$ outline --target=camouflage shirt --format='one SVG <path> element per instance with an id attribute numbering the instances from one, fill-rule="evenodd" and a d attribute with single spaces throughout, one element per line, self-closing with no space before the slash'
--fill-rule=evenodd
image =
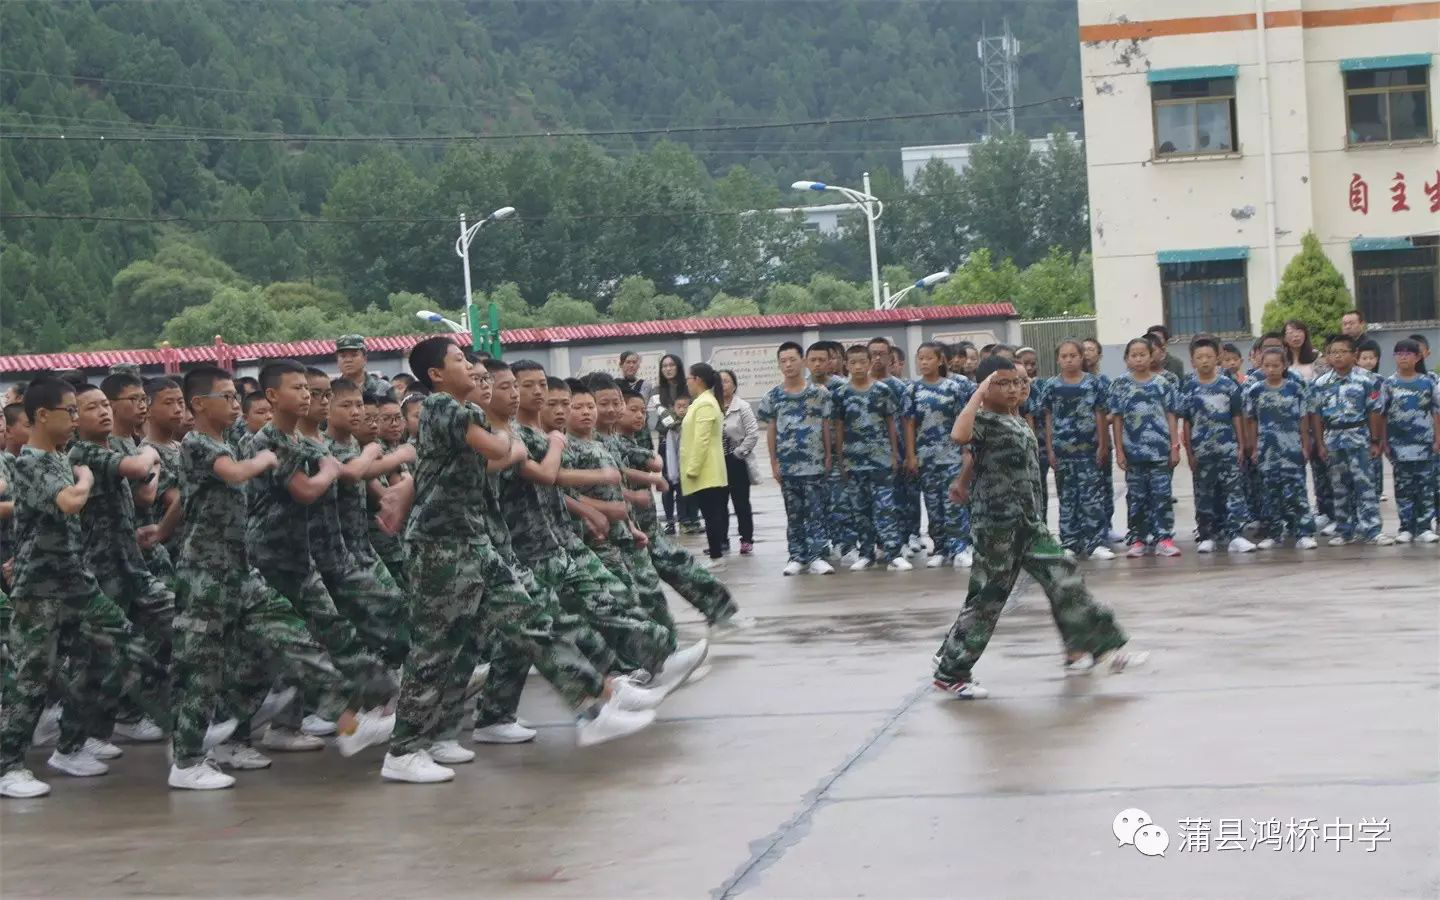
<path id="1" fill-rule="evenodd" d="M 1234 425 L 1234 419 L 1244 413 L 1241 387 L 1228 377 L 1217 376 L 1209 383 L 1201 382 L 1193 372 L 1185 377 L 1180 398 L 1180 415 L 1190 423 L 1190 448 L 1197 460 L 1209 462 L 1238 459 L 1239 441 Z"/>
<path id="2" fill-rule="evenodd" d="M 619 465 L 610 452 L 599 440 L 583 439 L 573 436 L 568 437 L 562 461 L 563 468 L 592 470 L 619 469 Z M 587 496 L 600 501 L 624 501 L 623 492 L 619 485 L 605 484 L 570 490 L 574 496 Z M 611 520 L 606 539 L 619 547 L 631 547 L 634 539 L 629 529 L 628 519 Z"/>
<path id="3" fill-rule="evenodd" d="M 157 486 L 156 499 L 151 508 L 151 521 L 159 524 L 167 508 L 165 496 L 171 489 L 178 493 L 179 487 L 178 475 L 180 462 L 179 442 L 160 443 L 147 438 L 141 444 L 155 447 L 159 455 L 161 466 Z M 165 544 L 169 556 L 173 559 L 178 557 L 179 549 L 178 530 Z"/>
<path id="4" fill-rule="evenodd" d="M 180 565 L 215 573 L 245 571 L 248 567 L 245 542 L 246 530 L 246 502 L 244 485 L 230 485 L 215 472 L 215 462 L 224 457 L 235 458 L 235 452 L 228 442 L 218 440 L 193 429 L 181 442 L 180 465 L 180 490 L 186 516 L 180 534 Z"/>
<path id="5" fill-rule="evenodd" d="M 613 454 L 623 467 L 645 471 L 648 467 L 649 462 L 655 455 L 653 450 L 641 443 L 642 434 L 628 436 L 616 435 L 610 446 Z M 651 493 L 651 502 L 649 507 L 631 505 L 631 513 L 637 527 L 649 534 L 657 531 L 659 523 L 656 500 L 652 490 L 648 487 L 637 487 L 631 486 L 631 490 L 642 490 Z"/>
<path id="6" fill-rule="evenodd" d="M 4 491 L 0 491 L 0 502 L 13 501 L 14 497 L 12 485 L 14 481 L 14 455 L 6 451 L 0 451 L 0 480 L 4 481 L 6 486 Z M 0 564 L 14 556 L 14 523 L 13 518 L 0 519 Z"/>
<path id="7" fill-rule="evenodd" d="M 272 570 L 305 575 L 315 568 L 310 553 L 309 524 L 309 508 L 295 500 L 287 487 L 295 474 L 305 472 L 312 457 L 296 435 L 282 432 L 271 422 L 250 438 L 249 448 L 252 455 L 268 449 L 277 455 L 278 465 L 250 481 L 247 490 L 246 552 L 250 563 L 262 571 Z"/>
<path id="8" fill-rule="evenodd" d="M 113 436 L 104 445 L 77 439 L 71 445 L 68 456 L 71 464 L 89 466 L 94 476 L 94 485 L 80 518 L 85 564 L 98 579 L 149 574 L 136 540 L 136 509 L 129 479 L 120 474 L 119 467 L 129 454 Z"/>
<path id="9" fill-rule="evenodd" d="M 1385 378 L 1383 402 L 1387 423 L 1387 442 L 1392 460 L 1398 462 L 1419 462 L 1431 459 L 1434 454 L 1434 417 L 1436 409 L 1440 407 L 1440 389 L 1433 380 L 1417 374 L 1413 379 L 1403 379 L 1397 374 Z"/>
<path id="10" fill-rule="evenodd" d="M 482 508 L 487 478 L 484 458 L 473 450 L 467 442 L 468 428 L 474 424 L 489 429 L 485 414 L 479 407 L 461 402 L 451 395 L 439 391 L 426 397 L 421 406 L 416 444 L 418 457 L 415 467 L 415 498 L 406 533 L 407 541 L 455 542 L 484 544 L 489 542 L 489 530 Z"/>
<path id="11" fill-rule="evenodd" d="M 903 416 L 915 422 L 915 454 L 921 467 L 959 465 L 962 457 L 959 446 L 951 439 L 951 432 L 956 418 L 975 391 L 975 386 L 967 379 L 963 382 L 948 378 L 942 378 L 933 383 L 920 379 L 911 382 L 907 391 Z"/>
<path id="12" fill-rule="evenodd" d="M 1023 418 L 982 409 L 976 413 L 970 446 L 974 457 L 974 477 L 970 494 L 970 514 L 973 528 L 983 528 L 1014 525 L 1023 522 L 1045 522 L 1039 494 L 1040 479 L 1035 436 Z"/>
<path id="13" fill-rule="evenodd" d="M 1123 450 L 1127 460 L 1138 462 L 1168 462 L 1172 440 L 1167 414 L 1176 412 L 1178 404 L 1172 378 L 1161 378 L 1157 374 L 1145 381 L 1137 381 L 1128 373 L 1111 382 L 1106 402 L 1107 410 L 1122 421 Z"/>
<path id="14" fill-rule="evenodd" d="M 553 485 L 540 485 L 525 479 L 520 473 L 520 465 L 504 470 L 498 478 L 500 507 L 516 553 L 524 560 L 540 560 L 572 544 L 576 539 L 567 522 L 557 517 L 556 504 L 565 512 L 561 495 Z M 537 428 L 513 422 L 511 429 L 516 438 L 523 442 L 529 459 L 537 464 L 542 462 L 549 448 L 549 438 Z"/>
<path id="15" fill-rule="evenodd" d="M 364 480 L 354 483 L 345 483 L 336 479 L 339 529 L 345 549 L 354 563 L 367 568 L 378 559 L 369 537 L 369 514 L 367 501 L 368 481 Z M 327 442 L 328 452 L 342 465 L 360 456 L 361 448 L 353 437 L 344 443 L 330 437 Z"/>
<path id="16" fill-rule="evenodd" d="M 843 423 L 843 460 L 848 469 L 858 471 L 883 471 L 892 469 L 893 456 L 888 422 L 899 414 L 899 405 L 892 391 L 884 384 L 874 383 L 862 391 L 847 382 L 832 394 L 832 415 L 837 422 Z"/>
<path id="17" fill-rule="evenodd" d="M 817 476 L 825 474 L 824 458 L 824 421 L 830 417 L 831 396 L 828 390 L 808 383 L 801 391 L 793 394 L 786 391 L 783 385 L 774 386 L 761 400 L 755 411 L 757 420 L 762 423 L 774 422 L 776 426 L 776 459 L 782 476 Z"/>
<path id="18" fill-rule="evenodd" d="M 80 515 L 65 515 L 56 503 L 57 493 L 76 484 L 68 456 L 58 452 L 46 452 L 26 445 L 14 462 L 15 532 L 16 549 L 12 595 L 13 599 L 48 599 L 81 603 L 99 593 L 98 583 L 84 563 Z"/>
<path id="19" fill-rule="evenodd" d="M 1318 377 L 1312 385 L 1309 397 L 1310 411 L 1323 421 L 1325 446 L 1328 451 L 1368 449 L 1370 438 L 1368 423 L 1369 413 L 1381 411 L 1381 382 L 1363 370 L 1353 368 L 1343 376 L 1332 370 Z"/>
<path id="20" fill-rule="evenodd" d="M 897 452 L 902 463 L 906 452 L 906 442 L 905 433 L 901 419 L 903 415 L 905 399 L 908 391 L 908 383 L 897 377 L 888 375 L 878 382 L 888 388 L 892 393 L 896 407 L 896 422 Z"/>
<path id="21" fill-rule="evenodd" d="M 339 507 L 340 481 L 338 477 L 309 508 L 307 520 L 311 557 L 318 571 L 329 574 L 347 571 L 356 565 L 346 548 Z M 317 472 L 322 459 L 329 455 L 329 439 L 322 435 L 319 440 L 297 434 L 304 459 L 304 471 L 311 476 Z"/>
<path id="22" fill-rule="evenodd" d="M 1096 412 L 1105 412 L 1102 382 L 1094 375 L 1083 372 L 1080 381 L 1072 384 L 1059 375 L 1046 380 L 1043 395 L 1043 405 L 1049 416 L 1052 448 L 1058 459 L 1094 458 L 1098 450 Z"/>
<path id="23" fill-rule="evenodd" d="M 1277 466 L 1303 468 L 1305 462 L 1301 447 L 1300 424 L 1309 407 L 1308 388 L 1303 381 L 1286 377 L 1279 387 L 1271 388 L 1264 379 L 1250 382 L 1244 394 L 1244 410 L 1247 418 L 1255 420 L 1259 453 L 1259 464 L 1266 467 Z"/>

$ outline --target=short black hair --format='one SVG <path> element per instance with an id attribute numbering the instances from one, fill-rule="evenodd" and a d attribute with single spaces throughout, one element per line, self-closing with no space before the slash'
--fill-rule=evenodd
<path id="1" fill-rule="evenodd" d="M 77 396 L 94 391 L 103 392 L 97 384 L 82 381 L 78 384 L 74 385 L 74 389 Z"/>
<path id="2" fill-rule="evenodd" d="M 425 398 L 424 395 L 416 394 L 411 393 L 407 395 L 401 403 L 402 410 L 402 414 L 408 413 L 409 409 L 414 406 L 423 403 Z"/>
<path id="3" fill-rule="evenodd" d="M 1221 352 L 1233 354 L 1238 356 L 1242 354 L 1235 343 L 1228 343 L 1228 342 L 1221 345 Z"/>
<path id="4" fill-rule="evenodd" d="M 975 375 L 976 382 L 979 383 L 996 371 L 1016 369 L 1016 365 L 1013 361 L 1002 356 L 992 355 L 979 363 Z"/>
<path id="5" fill-rule="evenodd" d="M 980 349 L 980 352 L 985 353 L 991 353 L 998 345 L 994 343 L 984 344 Z"/>
<path id="6" fill-rule="evenodd" d="M 343 394 L 358 393 L 363 394 L 362 388 L 349 379 L 341 378 L 335 378 L 330 381 L 332 396 L 337 397 Z"/>
<path id="7" fill-rule="evenodd" d="M 245 394 L 260 391 L 259 383 L 257 379 L 251 376 L 242 376 L 233 379 L 237 390 Z"/>
<path id="8" fill-rule="evenodd" d="M 1271 331 L 1270 332 L 1266 332 L 1261 335 L 1259 341 L 1262 345 L 1267 340 L 1279 340 L 1283 345 L 1284 341 L 1284 336 L 1282 331 Z"/>
<path id="9" fill-rule="evenodd" d="M 1205 348 L 1209 348 L 1215 351 L 1218 357 L 1221 348 L 1219 343 L 1215 338 L 1207 336 L 1200 336 L 1192 340 L 1189 346 L 1189 350 L 1192 355 L 1199 349 Z"/>
<path id="10" fill-rule="evenodd" d="M 1418 342 L 1408 338 L 1404 338 L 1397 341 L 1393 349 L 1393 353 L 1412 353 L 1418 355 L 1420 354 L 1420 346 Z"/>
<path id="11" fill-rule="evenodd" d="M 30 421 L 23 400 L 8 404 L 3 407 L 3 414 L 7 427 L 13 427 L 20 419 L 23 414 L 26 418 L 27 422 Z"/>
<path id="12" fill-rule="evenodd" d="M 806 353 L 799 343 L 792 341 L 785 341 L 778 346 L 777 351 L 777 357 L 788 350 L 793 350 L 803 358 Z"/>
<path id="13" fill-rule="evenodd" d="M 193 398 L 202 395 L 212 393 L 215 382 L 226 380 L 234 381 L 232 373 L 213 365 L 202 365 L 189 370 L 185 375 L 183 381 L 183 392 L 186 404 L 190 404 Z"/>
<path id="14" fill-rule="evenodd" d="M 597 371 L 584 375 L 584 383 L 592 394 L 610 390 L 619 390 L 619 386 L 614 377 L 607 373 Z"/>
<path id="15" fill-rule="evenodd" d="M 100 387 L 110 401 L 116 400 L 124 389 L 136 387 L 144 389 L 144 382 L 136 375 L 125 373 L 116 373 L 107 376 L 100 383 Z"/>
<path id="16" fill-rule="evenodd" d="M 892 347 L 891 341 L 887 338 L 882 336 L 876 336 L 878 337 L 873 337 L 866 342 L 866 346 L 868 347 L 878 343 L 884 344 L 888 350 Z"/>
<path id="17" fill-rule="evenodd" d="M 529 371 L 538 371 L 543 373 L 546 371 L 543 365 L 536 361 L 528 359 L 521 359 L 510 364 L 511 371 L 518 377 L 521 373 Z"/>
<path id="18" fill-rule="evenodd" d="M 906 358 L 906 353 L 903 348 L 896 344 L 891 344 L 891 351 L 896 361 L 903 362 Z"/>
<path id="19" fill-rule="evenodd" d="M 1171 337 L 1171 331 L 1163 324 L 1156 324 L 1147 329 L 1146 334 L 1158 334 L 1167 344 Z"/>
<path id="20" fill-rule="evenodd" d="M 65 394 L 76 394 L 76 389 L 68 382 L 58 377 L 43 377 L 32 380 L 26 388 L 23 401 L 26 414 L 32 423 L 36 421 L 38 411 L 42 409 L 52 409 L 58 407 Z"/>
<path id="21" fill-rule="evenodd" d="M 547 376 L 546 383 L 547 390 L 564 391 L 569 391 L 570 389 L 566 379 L 563 379 L 556 376 Z"/>
<path id="22" fill-rule="evenodd" d="M 632 388 L 622 386 L 621 389 L 622 399 L 627 402 L 632 399 L 636 399 L 644 402 L 644 395 Z"/>
<path id="23" fill-rule="evenodd" d="M 1375 353 L 1377 357 L 1381 355 L 1381 349 L 1379 343 L 1372 339 L 1367 338 L 1359 341 L 1356 345 L 1356 354 L 1368 351 Z"/>
<path id="24" fill-rule="evenodd" d="M 853 354 L 857 354 L 865 356 L 868 359 L 869 354 L 868 345 L 856 343 L 846 349 L 845 354 L 847 357 Z"/>
<path id="25" fill-rule="evenodd" d="M 403 406 L 401 399 L 397 397 L 393 391 L 381 393 L 367 393 L 366 398 L 364 402 L 368 405 L 372 397 L 374 398 L 376 405 L 382 406 L 391 405 Z M 411 396 L 418 397 L 423 400 L 423 396 L 418 394 L 412 394 Z"/>
<path id="26" fill-rule="evenodd" d="M 408 363 L 417 382 L 428 390 L 433 391 L 434 387 L 428 373 L 431 368 L 442 368 L 449 348 L 457 345 L 450 336 L 439 335 L 424 339 L 416 343 L 412 348 L 408 357 Z"/>
<path id="27" fill-rule="evenodd" d="M 306 375 L 306 367 L 298 361 L 293 359 L 279 359 L 268 363 L 259 370 L 259 382 L 263 391 L 278 388 L 284 377 L 288 375 Z"/>
<path id="28" fill-rule="evenodd" d="M 1342 343 L 1347 345 L 1353 352 L 1356 348 L 1356 341 L 1347 335 L 1341 334 L 1329 335 L 1325 342 L 1326 349 L 1336 344 Z"/>
<path id="29" fill-rule="evenodd" d="M 168 377 L 161 376 L 148 379 L 144 384 L 147 397 L 153 399 L 158 394 L 167 390 L 182 390 L 181 385 L 174 380 Z"/>
<path id="30" fill-rule="evenodd" d="M 323 370 L 313 366 L 305 366 L 305 374 L 307 378 L 316 377 L 324 378 L 328 381 L 331 380 L 330 374 Z"/>
<path id="31" fill-rule="evenodd" d="M 571 378 L 566 378 L 565 383 L 572 395 L 579 394 L 590 395 L 592 392 L 581 379 Z"/>
<path id="32" fill-rule="evenodd" d="M 621 352 L 619 359 L 619 363 L 623 365 L 631 357 L 639 358 L 638 352 L 631 350 L 626 350 Z"/>
<path id="33" fill-rule="evenodd" d="M 510 371 L 510 366 L 502 361 L 497 359 L 487 357 L 480 361 L 487 373 L 493 374 Z"/>
<path id="34" fill-rule="evenodd" d="M 819 340 L 811 343 L 806 349 L 803 355 L 807 356 L 811 353 L 818 351 L 829 354 L 830 350 L 828 341 Z"/>
<path id="35" fill-rule="evenodd" d="M 241 402 L 242 414 L 248 415 L 256 403 L 263 402 L 269 402 L 263 391 L 258 390 L 247 394 L 242 397 Z"/>

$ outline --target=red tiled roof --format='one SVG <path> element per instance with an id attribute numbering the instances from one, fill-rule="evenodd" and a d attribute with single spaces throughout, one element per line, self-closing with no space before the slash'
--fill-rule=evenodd
<path id="1" fill-rule="evenodd" d="M 721 332 L 785 330 L 823 326 L 863 325 L 921 321 L 1011 318 L 1017 315 L 1012 303 L 976 304 L 972 305 L 909 307 L 893 310 L 837 311 L 730 317 L 695 317 L 683 319 L 504 330 L 501 337 L 504 346 L 533 347 L 556 343 L 671 336 L 679 337 Z M 169 361 L 185 364 L 217 360 L 216 346 L 194 346 L 168 349 L 110 350 L 10 356 L 0 356 L 0 373 L 20 373 L 48 369 L 105 369 L 116 364 L 164 365 Z M 312 340 L 286 343 L 258 343 L 225 347 L 229 359 L 240 361 L 271 358 L 333 356 L 334 340 Z M 371 353 L 403 352 L 427 335 L 367 337 L 367 348 Z"/>

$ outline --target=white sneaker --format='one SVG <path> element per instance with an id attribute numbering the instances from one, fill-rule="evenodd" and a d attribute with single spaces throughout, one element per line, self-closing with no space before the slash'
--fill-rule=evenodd
<path id="1" fill-rule="evenodd" d="M 267 695 L 260 707 L 252 717 L 250 724 L 252 731 L 258 730 L 271 721 L 292 702 L 298 690 L 293 686 L 287 686 L 277 691 L 272 689 Z"/>
<path id="2" fill-rule="evenodd" d="M 1427 529 L 1416 536 L 1415 541 L 1419 543 L 1435 543 L 1440 540 L 1440 535 L 1437 535 L 1436 532 Z"/>
<path id="3" fill-rule="evenodd" d="M 817 558 L 808 566 L 808 573 L 814 575 L 826 575 L 833 574 L 834 569 L 826 560 Z"/>
<path id="4" fill-rule="evenodd" d="M 840 564 L 854 568 L 853 567 L 862 557 L 857 549 L 852 549 L 840 557 Z"/>
<path id="5" fill-rule="evenodd" d="M 752 617 L 737 613 L 708 626 L 707 631 L 710 640 L 717 640 L 725 638 L 739 632 L 753 628 L 757 621 Z"/>
<path id="6" fill-rule="evenodd" d="M 143 718 L 136 723 L 116 723 L 113 729 L 111 739 L 119 738 L 137 742 L 156 742 L 163 738 L 164 732 L 158 725 L 147 718 Z"/>
<path id="7" fill-rule="evenodd" d="M 1388 534 L 1382 533 L 1368 540 L 1366 543 L 1377 546 L 1392 546 L 1395 542 L 1394 537 Z"/>
<path id="8" fill-rule="evenodd" d="M 1102 661 L 1107 664 L 1111 673 L 1119 673 L 1128 669 L 1142 667 L 1148 660 L 1150 655 L 1148 651 L 1142 651 L 1130 652 L 1122 650 L 1115 650 L 1103 656 L 1097 663 Z"/>
<path id="9" fill-rule="evenodd" d="M 15 768 L 0 776 L 0 797 L 8 797 L 18 799 L 26 799 L 44 796 L 50 793 L 50 786 L 46 783 L 39 780 L 26 768 Z"/>
<path id="10" fill-rule="evenodd" d="M 973 550 L 968 547 L 955 555 L 953 559 L 952 564 L 955 569 L 967 569 L 973 567 Z"/>
<path id="11" fill-rule="evenodd" d="M 1338 530 L 1338 524 L 1332 521 L 1329 522 L 1321 528 L 1318 524 L 1318 520 L 1324 517 L 1317 517 L 1317 527 L 1319 528 L 1320 534 L 1327 536 L 1333 536 L 1337 534 Z"/>
<path id="12" fill-rule="evenodd" d="M 674 652 L 666 660 L 660 672 L 654 676 L 646 686 L 651 692 L 659 692 L 661 699 L 685 683 L 694 670 L 704 662 L 708 654 L 708 641 L 701 639 L 688 648 Z"/>
<path id="13" fill-rule="evenodd" d="M 907 544 L 912 553 L 921 553 L 925 552 L 925 543 L 921 536 L 917 535 L 910 535 L 908 539 Z"/>
<path id="14" fill-rule="evenodd" d="M 203 739 L 203 749 L 208 751 L 229 739 L 238 726 L 238 719 L 231 718 L 226 720 L 210 724 Z"/>
<path id="15" fill-rule="evenodd" d="M 109 770 L 108 765 L 90 754 L 84 748 L 69 754 L 62 754 L 57 748 L 46 763 L 52 768 L 69 775 L 76 777 L 93 777 L 106 774 Z"/>
<path id="16" fill-rule="evenodd" d="M 336 730 L 336 722 L 325 719 L 317 715 L 311 714 L 304 717 L 302 721 L 301 730 L 303 734 L 315 736 L 325 736 L 334 734 Z"/>
<path id="17" fill-rule="evenodd" d="M 848 567 L 850 571 L 864 571 L 872 566 L 872 560 L 864 557 L 860 557 L 853 562 Z"/>
<path id="18" fill-rule="evenodd" d="M 712 572 L 720 572 L 724 571 L 728 568 L 726 560 L 723 558 L 708 558 L 699 562 L 700 568 Z"/>
<path id="19" fill-rule="evenodd" d="M 472 739 L 478 743 L 503 744 L 516 744 L 530 742 L 537 736 L 537 731 L 516 722 L 508 722 L 475 728 L 472 733 Z"/>
<path id="20" fill-rule="evenodd" d="M 1323 529 L 1333 524 L 1331 519 L 1326 515 L 1317 513 L 1314 517 L 1315 525 L 1317 529 Z"/>
<path id="21" fill-rule="evenodd" d="M 1327 541 L 1328 545 L 1333 547 L 1344 546 L 1347 540 L 1342 536 L 1337 535 L 1332 537 Z"/>
<path id="22" fill-rule="evenodd" d="M 1105 546 L 1099 545 L 1089 554 L 1089 558 L 1093 560 L 1112 560 L 1116 558 L 1115 553 Z"/>
<path id="23" fill-rule="evenodd" d="M 1408 544 L 1412 542 L 1413 537 L 1409 531 L 1400 531 L 1395 537 L 1395 544 Z"/>
<path id="24" fill-rule="evenodd" d="M 32 747 L 42 747 L 53 743 L 58 739 L 60 732 L 60 722 L 63 711 L 58 703 L 45 708 L 32 736 Z"/>
<path id="25" fill-rule="evenodd" d="M 901 557 L 909 559 L 915 557 L 919 552 L 913 546 L 908 543 L 902 545 L 900 553 Z"/>
<path id="26" fill-rule="evenodd" d="M 195 790 L 216 790 L 232 787 L 236 781 L 235 777 L 221 771 L 219 765 L 214 759 L 207 758 L 194 765 L 184 769 L 172 763 L 167 781 L 171 788 Z"/>
<path id="27" fill-rule="evenodd" d="M 594 718 L 588 718 L 582 715 L 577 722 L 577 745 L 583 747 L 595 745 L 631 735 L 648 727 L 656 719 L 654 710 L 636 711 L 623 710 L 614 701 L 603 704 Z"/>
<path id="28" fill-rule="evenodd" d="M 462 764 L 472 762 L 476 756 L 475 752 L 462 746 L 455 740 L 438 741 L 430 746 L 428 752 L 432 760 L 438 764 L 447 765 Z"/>
<path id="29" fill-rule="evenodd" d="M 1198 544 L 1196 549 L 1198 553 L 1208 554 L 1214 552 L 1216 546 L 1213 540 L 1205 539 Z"/>
<path id="30" fill-rule="evenodd" d="M 1295 545 L 1296 549 L 1305 550 L 1310 550 L 1318 547 L 1318 543 L 1313 537 L 1307 536 L 1303 536 L 1298 538 Z M 1271 549 L 1262 545 L 1266 542 L 1262 542 L 1261 549 Z M 1273 548 L 1274 543 L 1273 539 L 1270 543 Z"/>
<path id="31" fill-rule="evenodd" d="M 453 780 L 455 775 L 454 770 L 437 764 L 426 751 L 422 750 L 399 756 L 387 753 L 382 764 L 381 776 L 384 780 L 422 784 L 427 783 L 439 783 Z"/>
<path id="32" fill-rule="evenodd" d="M 1074 660 L 1067 660 L 1064 665 L 1064 671 L 1067 676 L 1072 675 L 1088 675 L 1095 669 L 1096 662 L 1092 654 L 1086 653 Z"/>
<path id="33" fill-rule="evenodd" d="M 1276 545 L 1276 541 L 1272 538 L 1266 538 L 1263 539 L 1256 544 L 1256 548 L 1259 550 L 1272 550 Z M 1308 538 L 1303 538 L 1300 540 L 1312 540 Z M 1299 541 L 1296 547 L 1300 547 Z M 1312 541 L 1312 547 L 1314 544 L 1313 539 Z"/>
<path id="34" fill-rule="evenodd" d="M 898 572 L 906 572 L 911 571 L 915 568 L 908 560 L 900 556 L 890 561 L 887 566 L 887 571 Z"/>
<path id="35" fill-rule="evenodd" d="M 926 560 L 926 568 L 940 568 L 947 565 L 947 559 L 941 555 L 935 555 Z"/>
<path id="36" fill-rule="evenodd" d="M 81 751 L 99 760 L 109 760 L 121 757 L 124 753 L 120 748 L 110 742 L 88 737 Z"/>
<path id="37" fill-rule="evenodd" d="M 261 745 L 267 749 L 284 752 L 297 752 L 318 751 L 323 749 L 325 745 L 324 740 L 318 736 L 295 731 L 289 729 L 271 725 L 261 740 Z"/>
<path id="38" fill-rule="evenodd" d="M 234 769 L 245 770 L 256 770 L 268 768 L 272 765 L 272 760 L 252 747 L 232 742 L 226 742 L 219 745 L 211 752 L 211 756 L 217 763 Z"/>
<path id="39" fill-rule="evenodd" d="M 647 711 L 656 709 L 665 699 L 666 693 L 651 690 L 635 680 L 633 675 L 615 677 L 611 682 L 612 700 L 618 708 L 628 711 Z"/>
<path id="40" fill-rule="evenodd" d="M 355 714 L 355 727 L 348 733 L 337 733 L 335 744 L 342 756 L 349 757 L 370 746 L 389 740 L 396 724 L 396 717 L 393 713 L 389 715 L 374 711 L 361 711 Z"/>
<path id="41" fill-rule="evenodd" d="M 1111 543 L 1123 543 L 1127 536 L 1125 532 L 1119 531 L 1112 528 L 1108 530 L 1107 535 L 1108 541 Z"/>
<path id="42" fill-rule="evenodd" d="M 782 574 L 786 576 L 792 576 L 800 574 L 805 568 L 804 564 L 796 560 L 790 560 L 784 568 Z"/>
<path id="43" fill-rule="evenodd" d="M 1246 553 L 1253 552 L 1257 549 L 1256 545 L 1251 542 L 1242 536 L 1237 536 L 1230 541 L 1227 550 L 1231 553 Z"/>

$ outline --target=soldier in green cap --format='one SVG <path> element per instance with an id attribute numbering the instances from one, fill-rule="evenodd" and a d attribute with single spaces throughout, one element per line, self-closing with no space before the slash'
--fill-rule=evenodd
<path id="1" fill-rule="evenodd" d="M 371 373 L 367 373 L 365 367 L 368 360 L 364 336 L 359 334 L 348 334 L 340 337 L 336 342 L 337 363 L 340 371 L 340 377 L 353 383 L 361 388 L 363 394 L 371 394 L 382 397 L 392 394 L 392 386 L 387 380 Z"/>

